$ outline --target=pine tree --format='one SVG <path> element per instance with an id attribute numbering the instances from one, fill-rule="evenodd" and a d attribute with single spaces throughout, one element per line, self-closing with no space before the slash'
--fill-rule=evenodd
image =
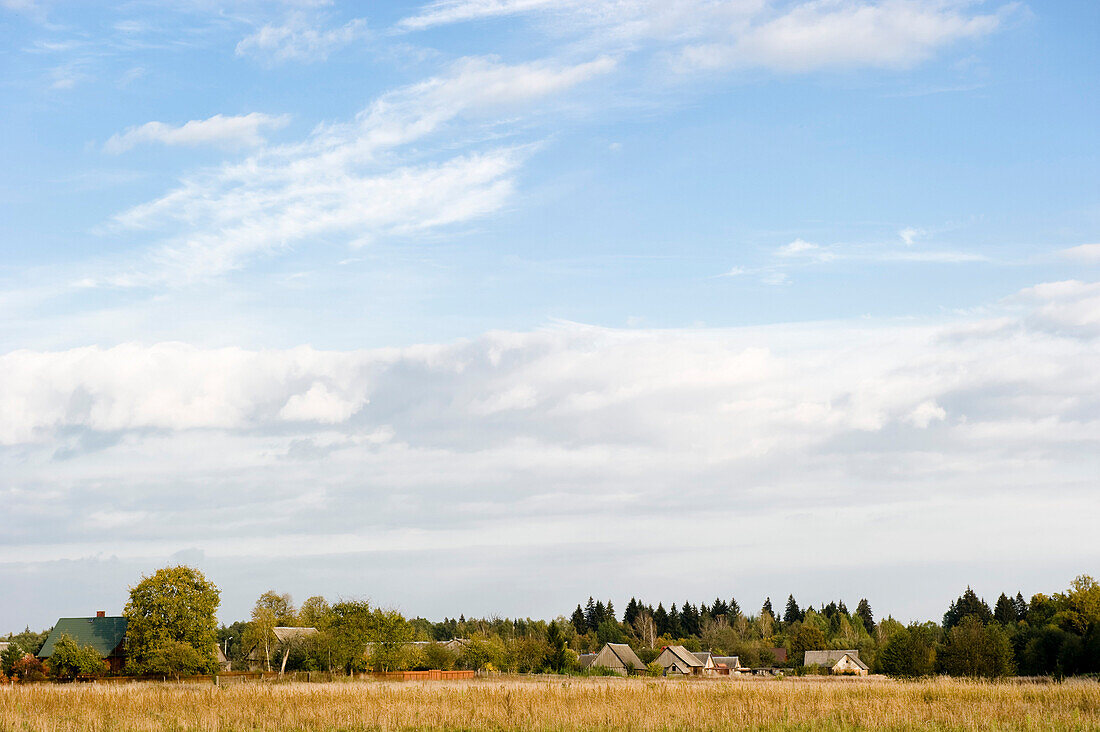
<path id="1" fill-rule="evenodd" d="M 1023 620 L 1027 617 L 1029 606 L 1019 591 L 1014 601 L 1016 608 L 1016 615 L 1019 620 Z"/>
<path id="2" fill-rule="evenodd" d="M 584 612 L 579 604 L 578 604 L 571 618 L 571 622 L 575 630 L 578 634 L 583 635 L 588 632 L 588 628 Z"/>
<path id="3" fill-rule="evenodd" d="M 838 612 L 844 615 L 849 615 L 849 612 L 843 600 L 839 601 L 837 606 Z"/>
<path id="4" fill-rule="evenodd" d="M 639 613 L 639 604 L 633 596 L 632 596 L 624 613 L 623 621 L 627 626 L 632 626 Z"/>
<path id="5" fill-rule="evenodd" d="M 831 602 L 827 605 L 822 606 L 821 613 L 824 617 L 830 619 L 837 615 L 839 611 L 835 601 L 829 601 Z"/>
<path id="6" fill-rule="evenodd" d="M 857 605 L 856 614 L 862 621 L 865 630 L 869 633 L 873 633 L 875 626 L 872 610 L 866 598 L 862 598 Z"/>
<path id="7" fill-rule="evenodd" d="M 606 619 L 607 615 L 606 608 L 602 602 L 597 600 L 594 613 L 595 617 L 595 627 L 598 627 Z"/>
<path id="8" fill-rule="evenodd" d="M 774 618 L 774 613 L 770 599 L 771 596 L 767 597 L 763 606 L 762 605 L 761 614 L 766 614 Z"/>
<path id="9" fill-rule="evenodd" d="M 685 602 L 681 614 L 681 621 L 685 636 L 698 636 L 700 633 L 700 617 L 699 613 L 690 602 Z"/>
<path id="10" fill-rule="evenodd" d="M 587 627 L 591 630 L 595 629 L 598 625 L 597 611 L 596 604 L 593 598 L 590 596 L 586 604 L 584 613 Z"/>
<path id="11" fill-rule="evenodd" d="M 668 613 L 668 634 L 673 638 L 683 638 L 684 632 L 681 613 L 677 609 L 675 602 L 671 607 Z"/>
<path id="12" fill-rule="evenodd" d="M 969 585 L 966 590 L 949 608 L 943 619 L 943 630 L 947 631 L 960 623 L 964 618 L 973 615 L 984 625 L 992 621 L 993 615 L 987 603 L 976 595 Z"/>
<path id="13" fill-rule="evenodd" d="M 1003 625 L 1013 624 L 1017 621 L 1016 604 L 1002 592 L 996 603 L 994 611 L 994 619 Z"/>
<path id="14" fill-rule="evenodd" d="M 662 636 L 667 635 L 669 627 L 669 618 L 668 614 L 660 602 L 653 614 L 654 621 L 656 628 L 657 636 Z"/>
<path id="15" fill-rule="evenodd" d="M 741 611 L 736 599 L 731 597 L 730 601 L 727 608 L 727 618 L 731 623 L 741 616 Z"/>
<path id="16" fill-rule="evenodd" d="M 802 620 L 802 615 L 798 605 L 792 595 L 790 595 L 786 604 L 785 612 L 782 620 L 787 623 L 793 623 L 793 622 Z"/>
<path id="17" fill-rule="evenodd" d="M 734 618 L 730 618 L 730 606 L 720 599 L 716 598 L 711 608 L 711 613 L 712 617 L 717 618 L 722 616 L 726 616 L 728 620 L 732 620 Z"/>
<path id="18" fill-rule="evenodd" d="M 612 601 L 609 599 L 606 605 L 604 617 L 603 620 L 610 620 L 613 622 L 617 622 L 617 619 Z"/>

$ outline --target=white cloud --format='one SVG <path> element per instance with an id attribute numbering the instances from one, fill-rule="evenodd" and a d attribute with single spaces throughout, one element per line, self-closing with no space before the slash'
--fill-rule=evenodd
<path id="1" fill-rule="evenodd" d="M 272 64 L 294 61 L 310 63 L 325 60 L 332 53 L 350 44 L 368 37 L 366 20 L 354 19 L 340 27 L 334 28 L 317 27 L 316 21 L 300 13 L 291 15 L 282 25 L 265 25 L 239 42 L 235 49 L 238 56 L 250 56 Z"/>
<path id="2" fill-rule="evenodd" d="M 820 249 L 819 245 L 798 238 L 788 244 L 778 248 L 777 254 L 784 257 L 801 255 L 809 252 L 813 252 Z"/>
<path id="3" fill-rule="evenodd" d="M 194 146 L 211 145 L 229 148 L 260 146 L 264 141 L 261 129 L 277 129 L 285 125 L 290 120 L 285 116 L 274 116 L 261 113 L 250 113 L 237 116 L 225 116 L 218 114 L 206 119 L 189 121 L 181 125 L 176 125 L 155 121 L 128 128 L 124 132 L 112 136 L 104 145 L 105 152 L 117 154 L 132 149 L 135 145 L 157 143 L 172 146 Z"/>
<path id="4" fill-rule="evenodd" d="M 412 235 L 471 220 L 501 209 L 514 190 L 514 173 L 533 148 L 516 144 L 452 157 L 436 162 L 403 162 L 396 149 L 431 136 L 464 116 L 476 122 L 481 115 L 515 113 L 544 98 L 552 97 L 614 68 L 614 61 L 604 58 L 567 67 L 543 63 L 504 65 L 489 59 L 467 58 L 454 63 L 445 74 L 380 96 L 351 122 L 322 126 L 301 143 L 262 148 L 246 160 L 187 177 L 175 191 L 116 216 L 116 223 L 126 229 L 167 232 L 165 242 L 134 270 L 114 274 L 105 281 L 119 285 L 138 285 L 188 281 L 236 269 L 254 257 L 291 247 L 303 241 L 369 242 L 372 237 Z"/>
<path id="5" fill-rule="evenodd" d="M 1085 244 L 1061 250 L 1061 255 L 1072 260 L 1084 263 L 1100 263 L 1100 243 L 1094 244 Z"/>
<path id="6" fill-rule="evenodd" d="M 967 12 L 969 3 L 952 3 L 939 0 L 886 0 L 877 3 L 852 0 L 816 0 L 798 4 L 776 16 L 765 16 L 740 29 L 730 39 L 689 46 L 684 50 L 684 59 L 689 65 L 707 68 L 759 66 L 787 72 L 805 72 L 817 69 L 867 66 L 892 68 L 907 67 L 931 57 L 938 49 L 964 39 L 978 38 L 994 32 L 1003 22 L 999 14 L 973 15 Z"/>
<path id="7" fill-rule="evenodd" d="M 527 14 L 554 20 L 546 25 L 557 34 L 568 28 L 588 36 L 591 42 L 614 48 L 631 48 L 649 40 L 672 50 L 686 68 L 762 67 L 787 72 L 806 72 L 818 69 L 863 66 L 894 68 L 909 66 L 929 58 L 940 49 L 962 40 L 976 39 L 996 31 L 1016 6 L 1011 3 L 990 14 L 973 13 L 972 3 L 959 0 L 813 0 L 781 4 L 764 0 L 691 0 L 675 3 L 641 0 L 442 0 L 423 6 L 420 12 L 397 24 L 404 30 L 420 30 L 440 25 L 489 18 Z"/>
<path id="8" fill-rule="evenodd" d="M 921 230 L 910 227 L 899 230 L 898 235 L 906 246 L 912 246 L 918 236 L 919 236 L 923 233 Z"/>
<path id="9" fill-rule="evenodd" d="M 9 524 L 2 552 L 7 563 L 106 556 L 158 557 L 193 548 L 222 559 L 324 556 L 383 551 L 391 563 L 404 551 L 501 546 L 558 558 L 576 546 L 631 547 L 631 562 L 645 564 L 650 583 L 664 582 L 655 534 L 706 524 L 738 525 L 737 556 L 750 567 L 806 561 L 801 546 L 776 546 L 769 538 L 793 525 L 803 534 L 840 525 L 880 547 L 872 559 L 863 553 L 822 555 L 811 560 L 815 568 L 904 566 L 919 549 L 926 561 L 947 561 L 960 551 L 987 562 L 1013 550 L 1022 515 L 1043 539 L 1043 558 L 1096 556 L 1082 533 L 1064 531 L 1066 505 L 1089 520 L 1100 507 L 1094 485 L 1100 452 L 1100 284 L 1071 281 L 1036 285 L 984 316 L 930 322 L 854 321 L 729 329 L 615 330 L 567 324 L 529 333 L 499 332 L 449 344 L 355 351 L 204 349 L 173 343 L 47 352 L 18 351 L 0 355 L 0 446 L 4 464 L 0 495 Z M 701 588 L 713 582 L 712 549 L 687 548 L 677 566 L 696 566 Z M 373 583 L 372 591 L 391 598 L 424 577 L 403 576 Z M 949 530 L 953 524 L 983 526 L 981 536 Z M 342 574 L 338 591 L 359 591 L 351 574 Z M 941 538 L 930 551 L 925 537 L 933 526 Z M 518 572 L 513 566 L 493 571 L 497 579 Z"/>

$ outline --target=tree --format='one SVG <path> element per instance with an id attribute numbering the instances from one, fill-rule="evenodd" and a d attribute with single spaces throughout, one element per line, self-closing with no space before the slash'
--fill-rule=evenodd
<path id="1" fill-rule="evenodd" d="M 965 616 L 948 634 L 942 657 L 943 661 L 943 670 L 950 675 L 978 677 L 999 677 L 1013 674 L 1015 669 L 1011 646 L 1000 625 L 985 625 L 978 615 L 972 613 Z"/>
<path id="2" fill-rule="evenodd" d="M 190 644 L 180 641 L 168 639 L 158 640 L 148 651 L 143 664 L 143 673 L 158 675 L 193 675 L 209 670 L 208 659 Z"/>
<path id="3" fill-rule="evenodd" d="M 548 648 L 546 654 L 545 663 L 550 670 L 555 673 L 562 673 L 566 665 L 566 641 L 556 621 L 552 621 L 549 626 L 547 634 L 547 644 Z"/>
<path id="4" fill-rule="evenodd" d="M 690 636 L 696 636 L 700 635 L 700 615 L 698 610 L 688 601 L 684 602 L 681 612 L 681 622 L 685 635 Z"/>
<path id="5" fill-rule="evenodd" d="M 719 598 L 716 598 L 710 610 L 711 615 L 716 619 L 720 617 L 726 617 L 730 622 L 734 619 L 730 615 L 730 606 Z"/>
<path id="6" fill-rule="evenodd" d="M 580 605 L 578 604 L 571 618 L 571 622 L 577 634 L 582 635 L 588 632 L 588 627 L 585 614 Z"/>
<path id="7" fill-rule="evenodd" d="M 158 664 L 165 658 L 177 658 L 179 654 L 165 656 L 164 650 L 171 643 L 187 644 L 196 652 L 201 662 L 196 670 L 212 672 L 217 669 L 215 650 L 216 641 L 216 612 L 220 602 L 220 591 L 199 570 L 182 565 L 158 570 L 151 576 L 145 577 L 131 589 L 130 598 L 123 613 L 127 619 L 127 640 L 128 668 L 135 673 L 151 673 L 148 668 L 153 652 L 157 652 Z M 165 672 L 190 673 L 189 666 Z"/>
<path id="8" fill-rule="evenodd" d="M 668 612 L 667 629 L 667 635 L 673 638 L 683 638 L 684 632 L 681 614 L 674 602 Z"/>
<path id="9" fill-rule="evenodd" d="M 632 626 L 641 609 L 639 604 L 633 596 L 631 598 L 624 612 L 623 623 L 628 626 Z"/>
<path id="10" fill-rule="evenodd" d="M 992 612 L 984 600 L 978 598 L 975 592 L 968 586 L 964 594 L 951 604 L 943 619 L 943 630 L 948 631 L 967 617 L 973 615 L 983 624 L 987 624 L 993 620 Z"/>
<path id="11" fill-rule="evenodd" d="M 348 673 L 364 669 L 365 660 L 365 650 L 373 638 L 373 626 L 370 606 L 366 601 L 348 600 L 335 603 L 331 609 L 331 620 L 327 634 L 327 648 L 331 662 L 335 667 L 344 669 Z"/>
<path id="12" fill-rule="evenodd" d="M 314 596 L 307 599 L 302 605 L 298 612 L 298 620 L 297 624 L 301 627 L 312 627 L 320 630 L 327 624 L 331 610 L 329 603 L 323 596 Z"/>
<path id="13" fill-rule="evenodd" d="M 826 639 L 824 633 L 816 624 L 807 622 L 802 624 L 790 644 L 790 659 L 797 665 L 803 665 L 806 651 L 821 650 L 826 648 Z"/>
<path id="14" fill-rule="evenodd" d="M 398 611 L 376 609 L 371 615 L 368 633 L 373 643 L 372 662 L 375 668 L 384 671 L 397 670 L 401 664 L 401 653 L 408 642 L 412 640 L 411 628 L 405 618 Z"/>
<path id="15" fill-rule="evenodd" d="M 449 649 L 441 644 L 435 643 L 431 643 L 424 648 L 423 657 L 424 662 L 428 669 L 451 670 L 456 662 L 456 655 Z"/>
<path id="16" fill-rule="evenodd" d="M 773 610 L 772 604 L 769 597 L 766 598 L 761 610 L 761 614 L 767 614 L 773 619 L 775 618 L 775 614 Z"/>
<path id="17" fill-rule="evenodd" d="M 659 634 L 657 628 L 653 614 L 646 610 L 640 612 L 635 619 L 633 626 L 634 631 L 644 644 L 652 648 L 656 643 L 656 639 Z"/>
<path id="18" fill-rule="evenodd" d="M 995 605 L 994 614 L 994 619 L 1003 625 L 1014 624 L 1017 620 L 1017 612 L 1015 603 L 1003 593 L 1001 593 Z"/>
<path id="19" fill-rule="evenodd" d="M 51 674 L 60 679 L 67 680 L 82 674 L 87 675 L 95 675 L 100 674 L 107 670 L 106 663 L 97 651 L 91 646 L 80 647 L 73 638 L 66 634 L 62 634 L 56 642 L 52 653 L 49 659 L 49 667 Z"/>
<path id="20" fill-rule="evenodd" d="M 1023 620 L 1027 617 L 1028 611 L 1028 604 L 1020 592 L 1018 592 L 1014 602 L 1016 609 L 1016 615 L 1019 620 Z"/>
<path id="21" fill-rule="evenodd" d="M 13 641 L 9 645 L 0 655 L 0 673 L 11 678 L 13 674 L 12 666 L 23 657 L 25 653 L 17 643 Z"/>
<path id="22" fill-rule="evenodd" d="M 22 657 L 13 664 L 11 676 L 18 679 L 24 683 L 42 681 L 46 679 L 47 668 L 38 658 L 26 652 Z"/>
<path id="23" fill-rule="evenodd" d="M 667 611 L 663 608 L 663 604 L 659 603 L 657 608 L 653 615 L 657 636 L 663 636 L 667 634 L 669 629 L 669 619 Z"/>
<path id="24" fill-rule="evenodd" d="M 599 619 L 597 613 L 597 607 L 593 597 L 590 596 L 585 607 L 585 611 L 584 611 L 586 627 L 589 629 L 594 629 L 599 623 Z"/>
<path id="25" fill-rule="evenodd" d="M 596 629 L 597 641 L 601 646 L 606 643 L 624 643 L 627 639 L 619 623 L 612 619 L 605 619 Z"/>
<path id="26" fill-rule="evenodd" d="M 874 632 L 875 624 L 871 606 L 866 598 L 862 598 L 857 605 L 856 614 L 860 619 L 865 630 L 870 634 Z"/>
<path id="27" fill-rule="evenodd" d="M 882 649 L 878 657 L 878 670 L 888 675 L 903 678 L 911 678 L 931 675 L 935 666 L 935 655 L 932 636 L 930 629 L 915 623 L 906 628 L 902 628 L 894 632 Z"/>
<path id="28" fill-rule="evenodd" d="M 728 605 L 728 618 L 732 623 L 742 615 L 740 607 L 735 598 L 732 597 Z"/>
<path id="29" fill-rule="evenodd" d="M 797 603 L 791 594 L 788 598 L 785 609 L 783 620 L 786 623 L 793 623 L 802 619 L 802 614 Z"/>

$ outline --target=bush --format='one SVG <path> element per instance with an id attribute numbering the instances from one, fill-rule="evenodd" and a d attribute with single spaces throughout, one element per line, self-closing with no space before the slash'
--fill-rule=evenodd
<path id="1" fill-rule="evenodd" d="M 654 661 L 647 664 L 646 669 L 646 675 L 652 677 L 659 677 L 664 675 L 664 666 Z"/>
<path id="2" fill-rule="evenodd" d="M 189 644 L 181 641 L 166 640 L 158 642 L 149 648 L 142 669 L 144 673 L 154 675 L 195 675 L 208 670 L 209 660 Z"/>
<path id="3" fill-rule="evenodd" d="M 55 644 L 52 654 L 49 659 L 49 667 L 51 674 L 60 679 L 72 679 L 79 675 L 98 675 L 104 673 L 107 669 L 106 663 L 97 651 L 90 646 L 80 647 L 73 638 L 63 633 Z"/>
<path id="4" fill-rule="evenodd" d="M 26 654 L 14 663 L 12 668 L 13 676 L 19 679 L 20 683 L 26 683 L 42 681 L 47 678 L 47 667 L 39 660 L 30 654 Z"/>

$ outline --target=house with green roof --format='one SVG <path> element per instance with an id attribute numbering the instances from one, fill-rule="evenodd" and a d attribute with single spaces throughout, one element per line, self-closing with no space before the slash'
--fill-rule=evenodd
<path id="1" fill-rule="evenodd" d="M 60 618 L 37 655 L 42 660 L 48 659 L 53 653 L 54 647 L 62 635 L 68 635 L 80 646 L 92 646 L 107 662 L 111 672 L 120 672 L 125 665 L 125 640 L 128 620 L 123 616 L 106 616 L 104 611 L 99 611 L 95 617 L 75 618 Z"/>

